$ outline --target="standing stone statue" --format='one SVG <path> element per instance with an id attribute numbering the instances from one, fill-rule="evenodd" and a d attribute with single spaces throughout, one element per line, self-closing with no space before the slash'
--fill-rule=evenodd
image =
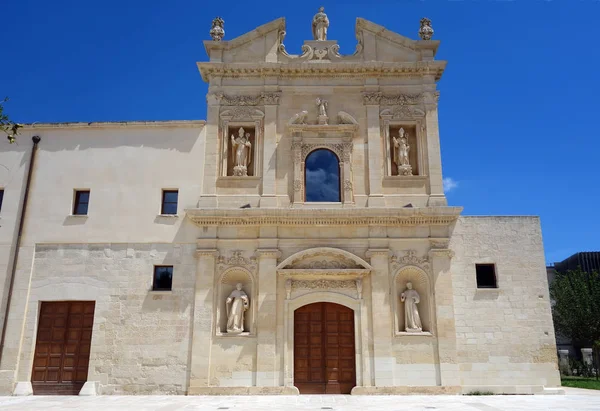
<path id="1" fill-rule="evenodd" d="M 235 291 L 234 289 L 226 300 L 227 316 L 227 333 L 242 333 L 244 330 L 244 313 L 249 307 L 249 299 L 246 293 L 242 289 L 242 283 L 237 283 Z"/>
<path id="2" fill-rule="evenodd" d="M 247 176 L 248 167 L 251 162 L 251 152 L 250 133 L 246 133 L 242 126 L 239 130 L 237 139 L 232 133 L 231 140 L 232 148 L 235 154 L 234 161 L 234 176 Z"/>
<path id="3" fill-rule="evenodd" d="M 407 289 L 402 293 L 400 297 L 401 301 L 405 304 L 405 332 L 422 332 L 422 325 L 419 314 L 418 310 L 417 305 L 420 301 L 420 297 L 417 291 L 412 288 L 412 283 L 408 282 L 406 285 Z"/>
<path id="4" fill-rule="evenodd" d="M 400 175 L 412 175 L 412 168 L 409 162 L 409 158 L 410 146 L 408 143 L 408 133 L 405 133 L 404 129 L 400 128 L 399 134 L 399 138 L 393 137 L 394 153 L 394 162 L 397 166 L 399 176 Z"/>
<path id="5" fill-rule="evenodd" d="M 329 21 L 327 16 L 324 12 L 324 7 L 320 7 L 318 13 L 313 17 L 312 26 L 312 31 L 314 40 L 323 41 L 327 40 L 327 30 L 329 26 Z"/>
<path id="6" fill-rule="evenodd" d="M 316 104 L 318 108 L 318 124 L 325 125 L 329 124 L 328 123 L 327 109 L 328 103 L 327 101 L 321 98 L 317 98 L 316 100 Z"/>

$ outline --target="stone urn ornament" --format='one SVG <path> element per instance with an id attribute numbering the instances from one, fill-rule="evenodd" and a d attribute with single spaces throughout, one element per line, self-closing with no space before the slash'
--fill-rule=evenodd
<path id="1" fill-rule="evenodd" d="M 212 27 L 209 33 L 213 41 L 220 41 L 223 39 L 225 32 L 223 27 L 224 25 L 224 20 L 220 17 L 216 17 L 212 22 Z"/>
<path id="2" fill-rule="evenodd" d="M 432 29 L 431 25 L 431 20 L 425 17 L 420 20 L 420 24 L 419 35 L 422 40 L 431 40 L 432 37 L 434 33 L 433 27 Z"/>

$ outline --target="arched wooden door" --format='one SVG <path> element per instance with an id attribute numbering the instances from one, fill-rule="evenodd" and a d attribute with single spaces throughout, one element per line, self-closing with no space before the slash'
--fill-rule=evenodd
<path id="1" fill-rule="evenodd" d="M 296 310 L 294 314 L 294 384 L 299 390 L 301 394 L 349 394 L 351 390 L 356 384 L 355 337 L 354 328 L 354 311 L 339 304 L 321 302 L 307 305 Z"/>

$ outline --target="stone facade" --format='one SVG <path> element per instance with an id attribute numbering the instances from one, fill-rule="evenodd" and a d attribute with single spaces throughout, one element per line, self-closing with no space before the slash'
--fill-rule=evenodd
<path id="1" fill-rule="evenodd" d="M 458 393 L 479 389 L 510 393 L 543 393 L 560 384 L 538 218 L 524 217 L 460 217 L 461 207 L 448 207 L 443 191 L 437 114 L 438 98 L 437 84 L 446 62 L 433 60 L 439 44 L 437 40 L 411 40 L 366 20 L 356 19 L 357 52 L 341 56 L 336 41 L 324 39 L 323 22 L 316 17 L 314 40 L 307 40 L 300 55 L 290 54 L 284 44 L 285 20 L 275 20 L 231 41 L 224 40 L 224 21 L 214 20 L 211 41 L 204 42 L 210 61 L 197 64 L 203 79 L 209 83 L 207 120 L 190 122 L 37 124 L 25 127 L 20 142 L 40 136 L 12 290 L 12 261 L 30 153 L 25 144 L 0 150 L 0 162 L 8 171 L 1 182 L 5 190 L 0 237 L 0 262 L 3 305 L 11 297 L 0 364 L 0 393 L 27 393 L 32 374 L 41 303 L 56 301 L 95 301 L 87 382 L 82 392 L 197 394 L 297 393 L 296 310 L 313 303 L 334 303 L 353 310 L 353 394 Z M 338 161 L 339 201 L 311 202 L 305 197 L 312 183 L 306 178 L 308 157 L 319 148 L 333 152 Z M 422 332 L 406 332 L 405 307 L 399 297 L 409 283 L 418 294 Z M 477 288 L 475 264 L 495 263 L 498 288 Z M 172 291 L 152 291 L 154 265 L 173 266 Z M 161 190 L 179 189 L 177 214 L 160 215 Z M 71 216 L 75 189 L 91 190 L 88 215 Z M 233 333 L 228 324 L 233 312 L 243 315 L 239 332 Z M 403 133 L 407 136 L 403 153 L 394 154 Z M 425 21 L 422 36 L 432 36 Z"/>

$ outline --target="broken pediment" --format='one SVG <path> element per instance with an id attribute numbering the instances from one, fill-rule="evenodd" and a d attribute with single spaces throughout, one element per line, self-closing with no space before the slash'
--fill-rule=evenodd
<path id="1" fill-rule="evenodd" d="M 279 274 L 293 279 L 327 279 L 344 280 L 360 278 L 370 273 L 372 267 L 365 261 L 351 253 L 340 249 L 325 247 L 320 247 L 301 251 L 289 257 L 277 266 L 277 270 Z"/>

